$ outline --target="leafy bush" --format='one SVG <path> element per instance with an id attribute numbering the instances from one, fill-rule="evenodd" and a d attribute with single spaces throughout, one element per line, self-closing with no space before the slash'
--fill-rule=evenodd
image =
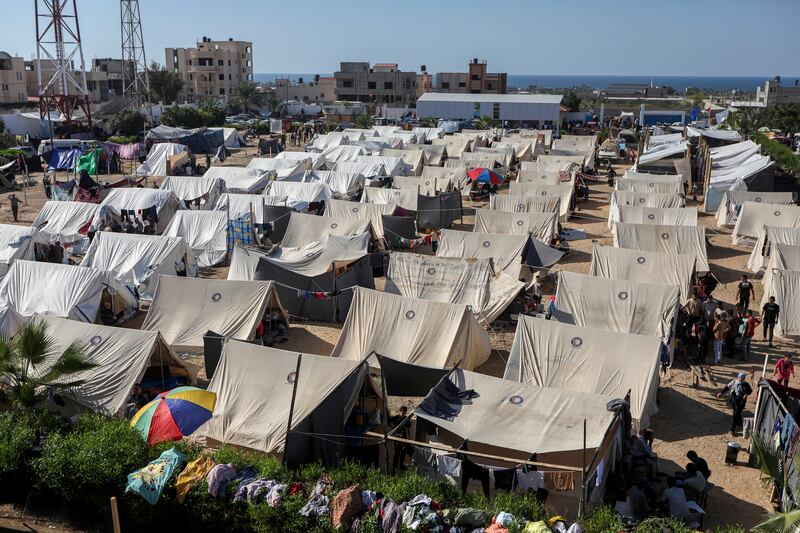
<path id="1" fill-rule="evenodd" d="M 622 530 L 622 524 L 615 510 L 607 506 L 599 506 L 592 510 L 592 512 L 581 521 L 581 525 L 585 533 L 615 533 Z"/>
<path id="2" fill-rule="evenodd" d="M 164 110 L 161 116 L 161 123 L 170 126 L 190 129 L 202 127 L 217 126 L 223 126 L 225 119 L 225 110 L 218 106 L 209 103 L 197 108 L 186 106 L 182 107 L 176 106 L 169 107 Z"/>
<path id="3" fill-rule="evenodd" d="M 131 144 L 135 143 L 139 141 L 139 137 L 136 135 L 132 135 L 128 136 L 113 136 L 108 139 L 109 142 L 119 144 Z"/>
<path id="4" fill-rule="evenodd" d="M 33 464 L 39 488 L 52 493 L 73 505 L 105 508 L 110 496 L 122 494 L 129 472 L 145 465 L 150 459 L 150 452 L 144 440 L 133 430 L 125 420 L 107 419 L 95 414 L 86 414 L 81 417 L 71 432 L 52 434 L 45 440 L 41 455 Z"/>
<path id="5" fill-rule="evenodd" d="M 36 427 L 30 423 L 29 418 L 17 412 L 10 411 L 0 414 L 0 485 L 4 485 L 10 475 L 27 472 L 28 462 L 32 456 L 37 440 L 37 434 Z"/>
<path id="6" fill-rule="evenodd" d="M 145 122 L 145 118 L 138 110 L 125 110 L 117 113 L 111 118 L 110 125 L 111 128 L 115 133 L 127 136 L 134 136 L 142 131 Z"/>
<path id="7" fill-rule="evenodd" d="M 762 134 L 757 134 L 755 137 L 757 143 L 764 147 L 766 154 L 773 158 L 777 163 L 785 172 L 794 176 L 800 179 L 800 156 L 794 154 L 791 149 L 787 146 L 778 142 L 768 138 Z"/>

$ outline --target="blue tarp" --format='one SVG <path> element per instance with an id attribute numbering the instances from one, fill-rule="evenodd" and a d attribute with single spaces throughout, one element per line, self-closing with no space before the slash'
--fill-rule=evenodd
<path id="1" fill-rule="evenodd" d="M 51 154 L 48 165 L 50 169 L 57 170 L 73 170 L 82 152 L 78 149 L 55 149 Z"/>

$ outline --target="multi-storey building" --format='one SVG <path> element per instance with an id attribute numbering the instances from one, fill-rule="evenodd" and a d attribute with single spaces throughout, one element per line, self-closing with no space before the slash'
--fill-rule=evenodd
<path id="1" fill-rule="evenodd" d="M 441 72 L 436 74 L 436 82 L 433 92 L 454 93 L 487 94 L 505 94 L 507 90 L 507 73 L 488 73 L 487 68 L 487 62 L 475 58 L 469 63 L 467 72 Z"/>
<path id="2" fill-rule="evenodd" d="M 14 57 L 5 52 L 0 52 L 0 104 L 23 104 L 27 101 L 28 93 L 26 84 L 25 67 L 23 58 L 19 57 Z"/>
<path id="3" fill-rule="evenodd" d="M 196 102 L 209 97 L 227 99 L 242 82 L 253 81 L 253 65 L 252 42 L 230 40 L 224 41 L 216 41 L 204 36 L 201 42 L 196 43 L 196 48 L 165 48 L 166 68 L 178 74 L 184 83 L 178 100 L 188 102 Z"/>
<path id="4" fill-rule="evenodd" d="M 417 93 L 417 72 L 401 71 L 396 63 L 377 63 L 372 66 L 367 62 L 341 62 L 340 70 L 334 73 L 336 84 L 336 96 L 338 100 L 383 103 L 397 103 L 407 105 L 416 101 Z"/>
<path id="5" fill-rule="evenodd" d="M 282 101 L 288 101 L 292 100 L 301 101 L 307 103 L 328 103 L 336 100 L 336 81 L 334 77 L 323 77 L 315 76 L 314 80 L 305 83 L 301 78 L 297 83 L 293 83 L 289 79 L 283 78 L 276 79 L 275 93 L 277 98 Z"/>
<path id="6" fill-rule="evenodd" d="M 800 80 L 795 80 L 793 86 L 782 85 L 781 78 L 776 76 L 773 80 L 766 80 L 763 88 L 757 87 L 756 101 L 761 103 L 766 107 L 785 104 L 800 104 Z"/>

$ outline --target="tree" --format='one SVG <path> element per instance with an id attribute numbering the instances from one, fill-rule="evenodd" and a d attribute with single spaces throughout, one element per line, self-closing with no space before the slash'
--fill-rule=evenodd
<path id="1" fill-rule="evenodd" d="M 245 81 L 235 88 L 230 102 L 246 112 L 264 107 L 266 103 L 266 95 L 258 89 L 258 87 L 254 82 Z"/>
<path id="2" fill-rule="evenodd" d="M 561 103 L 571 112 L 576 112 L 580 110 L 581 99 L 577 95 L 573 90 L 568 90 L 564 96 Z"/>
<path id="3" fill-rule="evenodd" d="M 148 72 L 150 87 L 151 100 L 159 101 L 165 104 L 174 103 L 183 87 L 183 82 L 177 73 L 169 71 L 153 61 Z"/>
<path id="4" fill-rule="evenodd" d="M 732 113 L 725 122 L 729 128 L 737 130 L 745 137 L 751 137 L 756 133 L 758 129 L 766 124 L 767 116 L 763 109 L 757 108 L 744 108 Z"/>
<path id="5" fill-rule="evenodd" d="M 110 125 L 114 132 L 120 135 L 129 136 L 137 135 L 142 131 L 145 118 L 138 110 L 125 110 L 117 113 L 111 119 Z"/>
<path id="6" fill-rule="evenodd" d="M 5 131 L 5 124 L 1 117 L 0 119 L 0 134 L 4 133 Z"/>
<path id="7" fill-rule="evenodd" d="M 226 117 L 226 110 L 219 104 L 218 100 L 211 98 L 207 98 L 200 103 L 199 107 L 199 111 L 202 117 L 203 125 L 208 126 L 224 126 Z"/>
<path id="8" fill-rule="evenodd" d="M 475 128 L 478 129 L 491 129 L 497 126 L 495 120 L 488 116 L 483 116 L 474 120 Z"/>
<path id="9" fill-rule="evenodd" d="M 703 92 L 698 91 L 691 94 L 688 99 L 694 107 L 703 108 L 706 96 Z"/>
<path id="10" fill-rule="evenodd" d="M 355 123 L 358 128 L 364 129 L 368 129 L 372 128 L 373 124 L 373 120 L 367 113 L 358 115 L 355 119 Z"/>
<path id="11" fill-rule="evenodd" d="M 753 530 L 768 533 L 796 533 L 800 527 L 800 508 L 795 507 L 791 494 L 795 492 L 798 486 L 789 489 L 789 465 L 784 464 L 784 460 L 781 455 L 781 451 L 774 449 L 757 434 L 753 434 L 752 439 L 753 447 L 761 469 L 761 482 L 764 487 L 772 486 L 775 491 L 779 491 L 780 511 L 772 513 L 762 522 L 755 526 Z M 795 468 L 800 467 L 800 457 L 796 455 L 791 460 L 795 461 Z"/>
<path id="12" fill-rule="evenodd" d="M 26 408 L 31 408 L 40 404 L 48 396 L 48 389 L 67 390 L 83 384 L 83 380 L 69 378 L 74 374 L 97 366 L 86 359 L 85 346 L 77 341 L 72 343 L 58 356 L 55 352 L 55 341 L 47 332 L 47 323 L 34 320 L 23 326 L 12 340 L 0 339 L 0 375 L 10 386 L 0 390 L 0 400 Z M 47 361 L 47 368 L 43 367 Z"/>

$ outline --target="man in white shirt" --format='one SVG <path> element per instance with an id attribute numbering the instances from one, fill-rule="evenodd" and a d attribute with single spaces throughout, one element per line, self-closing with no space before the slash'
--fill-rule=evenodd
<path id="1" fill-rule="evenodd" d="M 671 515 L 677 518 L 685 518 L 689 513 L 689 511 L 684 491 L 682 488 L 676 486 L 676 479 L 671 476 L 666 479 L 668 487 L 662 494 L 660 501 L 665 503 Z"/>

